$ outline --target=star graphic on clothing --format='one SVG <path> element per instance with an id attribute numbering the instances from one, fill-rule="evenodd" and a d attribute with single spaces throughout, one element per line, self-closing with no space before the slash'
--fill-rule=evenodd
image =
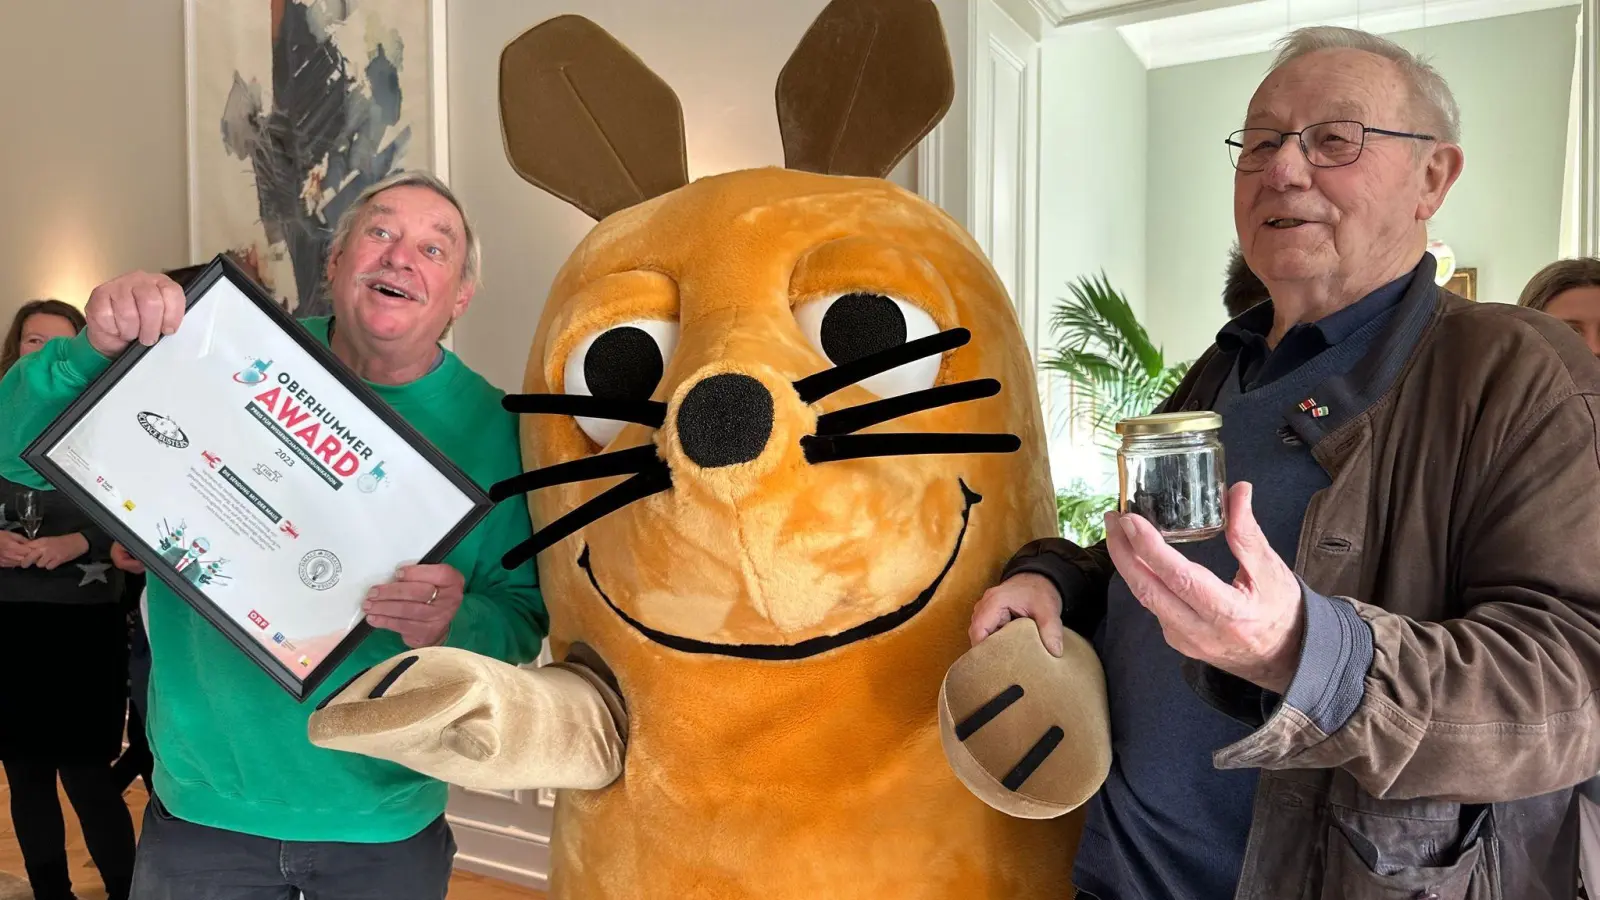
<path id="1" fill-rule="evenodd" d="M 106 574 L 110 567 L 110 563 L 100 562 L 85 564 L 76 564 L 84 573 L 83 577 L 78 586 L 82 587 L 87 586 L 93 582 L 108 583 Z"/>

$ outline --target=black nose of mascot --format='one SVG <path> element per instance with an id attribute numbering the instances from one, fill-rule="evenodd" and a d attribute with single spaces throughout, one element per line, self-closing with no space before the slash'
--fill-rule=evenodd
<path id="1" fill-rule="evenodd" d="M 684 452 L 694 463 L 704 468 L 715 468 L 750 462 L 759 456 L 770 440 L 774 421 L 774 407 L 771 395 L 759 380 L 744 374 L 726 373 L 709 376 L 692 387 L 683 399 L 677 414 L 678 437 Z"/>

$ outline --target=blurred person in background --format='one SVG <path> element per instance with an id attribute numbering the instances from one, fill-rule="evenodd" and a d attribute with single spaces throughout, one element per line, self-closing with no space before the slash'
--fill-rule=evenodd
<path id="1" fill-rule="evenodd" d="M 1600 257 L 1583 257 L 1557 261 L 1545 267 L 1530 280 L 1518 301 L 1518 305 L 1542 311 L 1562 321 L 1582 336 L 1591 351 L 1600 358 Z"/>
<path id="2" fill-rule="evenodd" d="M 71 338 L 82 329 L 84 320 L 81 312 L 67 303 L 52 298 L 27 302 L 15 314 L 0 351 L 0 377 L 21 357 L 40 349 L 48 341 L 57 337 Z"/>
<path id="3" fill-rule="evenodd" d="M 1525 287 L 1517 305 L 1542 311 L 1564 322 L 1583 338 L 1591 352 L 1600 358 L 1600 257 L 1582 257 L 1556 261 L 1539 271 Z M 1585 783 L 1580 789 L 1580 835 L 1582 884 L 1578 896 L 1580 900 L 1589 900 L 1588 885 L 1600 884 L 1600 777 Z"/>
<path id="4" fill-rule="evenodd" d="M 57 788 L 58 775 L 81 825 L 87 847 L 112 900 L 127 900 L 135 859 L 135 829 L 110 767 L 121 747 L 127 707 L 128 648 L 125 616 L 119 603 L 122 581 L 109 562 L 111 540 L 66 497 L 54 491 L 36 491 L 0 477 L 0 628 L 8 647 L 0 657 L 0 755 L 9 787 L 12 822 L 35 900 L 73 900 L 64 823 Z M 0 377 L 18 361 L 57 339 L 70 340 L 86 326 L 79 310 L 58 300 L 36 300 L 24 305 L 15 315 L 0 352 Z M 36 504 L 33 516 L 23 508 L 26 502 Z M 3 409 L 0 418 L 16 411 Z"/>
<path id="5" fill-rule="evenodd" d="M 1224 305 L 1229 318 L 1234 319 L 1253 307 L 1270 299 L 1270 294 L 1266 287 L 1249 267 L 1244 258 L 1239 246 L 1236 242 L 1230 250 L 1223 296 Z"/>

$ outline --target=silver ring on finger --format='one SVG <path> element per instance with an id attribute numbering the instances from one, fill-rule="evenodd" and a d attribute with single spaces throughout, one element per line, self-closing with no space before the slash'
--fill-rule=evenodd
<path id="1" fill-rule="evenodd" d="M 435 585 L 432 589 L 432 592 L 426 603 L 431 606 L 437 598 L 438 594 L 438 589 Z"/>

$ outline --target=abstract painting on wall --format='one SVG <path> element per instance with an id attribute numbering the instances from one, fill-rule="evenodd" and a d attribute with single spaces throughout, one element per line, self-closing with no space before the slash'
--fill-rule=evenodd
<path id="1" fill-rule="evenodd" d="M 322 287 L 329 240 L 339 216 L 366 187 L 401 169 L 437 171 L 439 148 L 434 125 L 442 100 L 435 81 L 434 14 L 438 0 L 186 0 L 189 168 L 190 249 L 196 263 L 229 251 L 256 271 L 264 287 L 298 318 L 330 312 Z"/>

